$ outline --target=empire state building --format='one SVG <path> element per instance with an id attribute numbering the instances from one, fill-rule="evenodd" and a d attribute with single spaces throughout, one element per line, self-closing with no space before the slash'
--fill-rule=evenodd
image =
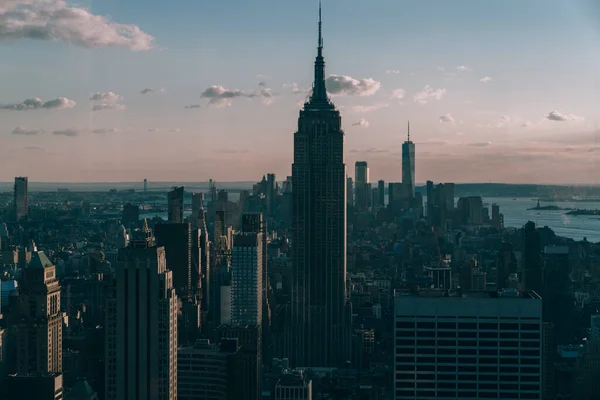
<path id="1" fill-rule="evenodd" d="M 294 162 L 292 166 L 293 217 L 292 222 L 292 258 L 293 263 L 292 322 L 289 333 L 291 362 L 299 367 L 338 367 L 350 359 L 350 329 L 351 307 L 347 301 L 346 286 L 346 175 L 343 157 L 344 136 L 339 112 L 327 96 L 325 81 L 325 65 L 323 50 L 321 11 L 319 6 L 319 28 L 318 51 L 315 63 L 312 95 L 299 113 L 298 128 L 294 135 Z"/>

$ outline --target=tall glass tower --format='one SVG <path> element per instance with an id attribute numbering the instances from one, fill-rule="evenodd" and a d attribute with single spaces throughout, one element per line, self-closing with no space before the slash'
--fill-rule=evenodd
<path id="1" fill-rule="evenodd" d="M 408 123 L 408 135 L 407 140 L 403 143 L 402 148 L 402 183 L 407 189 L 413 198 L 415 194 L 415 145 L 410 139 L 410 123 Z"/>
<path id="2" fill-rule="evenodd" d="M 350 321 L 351 313 L 346 294 L 346 169 L 343 158 L 344 133 L 341 127 L 340 113 L 327 96 L 325 82 L 325 62 L 323 56 L 323 40 L 321 34 L 321 11 L 319 7 L 319 27 L 318 54 L 316 58 L 312 95 L 299 114 L 298 129 L 294 136 L 294 161 L 292 168 L 293 221 L 292 226 L 292 253 L 294 281 L 292 296 L 292 321 L 290 328 L 292 363 L 297 366 L 314 367 L 329 367 L 340 366 L 349 359 Z"/>

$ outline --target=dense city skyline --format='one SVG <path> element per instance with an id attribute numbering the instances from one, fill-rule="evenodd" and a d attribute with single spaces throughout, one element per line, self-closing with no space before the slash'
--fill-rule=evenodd
<path id="1" fill-rule="evenodd" d="M 29 176 L 32 182 L 139 181 L 146 177 L 152 181 L 247 181 L 269 170 L 283 177 L 291 174 L 294 121 L 311 85 L 311 71 L 301 60 L 311 59 L 315 37 L 305 34 L 314 22 L 315 4 L 285 3 L 248 4 L 236 0 L 234 13 L 231 4 L 183 2 L 177 9 L 156 1 L 144 2 L 144 13 L 138 13 L 141 2 L 82 2 L 10 0 L 0 7 L 0 45 L 7 60 L 0 69 L 0 78 L 5 83 L 0 98 L 0 157 L 5 161 L 0 181 L 9 181 L 15 176 Z M 323 13 L 331 22 L 325 37 L 329 67 L 327 85 L 344 119 L 346 164 L 368 160 L 373 179 L 401 180 L 401 146 L 406 137 L 406 121 L 410 119 L 416 150 L 416 181 L 539 183 L 597 183 L 598 96 L 597 47 L 600 33 L 591 16 L 599 12 L 592 0 L 521 3 L 514 1 L 481 4 L 473 1 L 401 3 L 327 0 Z M 227 15 L 227 27 L 222 26 L 223 15 Z"/>

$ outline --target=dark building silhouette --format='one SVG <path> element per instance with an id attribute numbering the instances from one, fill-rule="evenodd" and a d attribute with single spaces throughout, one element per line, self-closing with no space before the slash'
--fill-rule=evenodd
<path id="1" fill-rule="evenodd" d="M 178 307 L 178 300 L 173 287 L 173 273 L 169 270 L 164 248 L 156 246 L 150 230 L 135 231 L 128 247 L 119 250 L 117 263 L 110 296 L 107 302 L 105 346 L 105 391 L 107 400 L 136 399 L 169 400 L 177 400 L 177 387 Z"/>
<path id="2" fill-rule="evenodd" d="M 343 153 L 344 134 L 342 130 L 340 113 L 327 96 L 325 81 L 325 62 L 323 56 L 323 42 L 321 34 L 321 20 L 319 20 L 318 54 L 315 63 L 313 94 L 300 112 L 297 131 L 294 135 L 294 162 L 292 166 L 293 215 L 292 232 L 292 260 L 294 279 L 292 294 L 292 323 L 289 337 L 292 341 L 289 348 L 293 364 L 301 366 L 339 366 L 349 360 L 350 338 L 350 308 L 347 304 L 346 287 L 346 175 Z"/>
<path id="3" fill-rule="evenodd" d="M 42 251 L 32 253 L 30 262 L 23 270 L 19 286 L 18 306 L 12 322 L 12 328 L 15 332 L 16 346 L 16 372 L 20 374 L 35 374 L 62 373 L 62 327 L 60 287 L 55 267 Z"/>
<path id="4" fill-rule="evenodd" d="M 543 277 L 541 252 L 542 252 L 540 235 L 536 228 L 535 223 L 529 220 L 521 230 L 521 233 L 524 246 L 523 257 L 523 269 L 522 274 L 524 278 L 524 287 L 528 290 L 533 290 L 541 294 Z"/>
<path id="5" fill-rule="evenodd" d="M 498 252 L 496 260 L 496 289 L 501 290 L 509 287 L 508 281 L 509 275 L 517 273 L 517 263 L 512 244 L 508 242 L 503 242 L 499 251 Z"/>
<path id="6" fill-rule="evenodd" d="M 222 325 L 217 328 L 216 336 L 219 342 L 225 339 L 237 339 L 239 347 L 232 360 L 230 371 L 228 375 L 234 379 L 229 398 L 232 399 L 257 400 L 262 399 L 262 386 L 261 329 L 260 325 L 234 326 Z"/>
<path id="7" fill-rule="evenodd" d="M 371 203 L 371 196 L 372 196 L 370 183 L 369 178 L 369 170 L 368 165 L 366 161 L 357 161 L 355 164 L 355 202 L 354 202 L 356 209 L 360 211 L 364 211 L 368 209 Z"/>
<path id="8" fill-rule="evenodd" d="M 139 221 L 139 206 L 131 204 L 132 203 L 128 203 L 123 206 L 122 219 L 122 223 L 125 227 L 129 227 L 132 225 L 136 225 Z"/>
<path id="9" fill-rule="evenodd" d="M 155 235 L 157 246 L 162 246 L 165 250 L 166 260 L 168 269 L 173 272 L 173 285 L 179 298 L 186 299 L 190 298 L 192 291 L 191 254 L 191 225 L 188 223 L 164 223 L 155 225 Z"/>
<path id="10" fill-rule="evenodd" d="M 13 374 L 9 375 L 7 381 L 8 391 L 8 397 L 6 400 L 63 400 L 63 375 L 60 373 L 56 374 L 50 373 L 46 374 Z"/>
<path id="11" fill-rule="evenodd" d="M 184 198 L 184 187 L 177 187 L 168 193 L 168 222 L 173 223 L 183 223 Z"/>
<path id="12" fill-rule="evenodd" d="M 270 310 L 267 292 L 269 286 L 268 279 L 268 264 L 267 249 L 268 245 L 267 236 L 267 224 L 261 213 L 244 213 L 242 217 L 241 231 L 244 233 L 258 233 L 261 235 L 262 251 L 262 289 L 263 297 L 262 301 L 263 307 L 263 326 L 270 324 Z"/>
<path id="13" fill-rule="evenodd" d="M 410 139 L 410 123 L 408 123 L 408 133 L 407 140 L 403 143 L 402 148 L 402 183 L 407 186 L 410 193 L 411 197 L 414 197 L 415 191 L 415 145 Z"/>
<path id="14" fill-rule="evenodd" d="M 385 207 L 385 183 L 383 180 L 379 180 L 378 183 L 378 192 L 379 200 L 378 202 L 380 207 Z"/>
<path id="15" fill-rule="evenodd" d="M 28 177 L 15 177 L 14 188 L 14 216 L 16 221 L 19 221 L 23 218 L 28 216 Z"/>

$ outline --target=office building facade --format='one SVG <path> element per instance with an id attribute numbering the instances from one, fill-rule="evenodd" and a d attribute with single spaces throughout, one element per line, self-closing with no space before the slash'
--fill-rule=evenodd
<path id="1" fill-rule="evenodd" d="M 161 223 L 154 226 L 155 231 L 156 245 L 164 248 L 166 256 L 167 268 L 173 273 L 173 281 L 178 297 L 187 299 L 191 296 L 193 288 L 197 292 L 197 280 L 195 285 L 192 285 L 191 256 L 192 241 L 191 226 L 189 223 Z"/>
<path id="2" fill-rule="evenodd" d="M 156 247 L 150 231 L 140 233 L 130 244 L 128 248 L 120 250 L 111 295 L 107 302 L 106 318 L 105 395 L 108 400 L 146 399 L 153 400 L 177 400 L 177 366 L 178 326 L 177 322 L 178 302 L 173 283 L 172 272 L 168 270 L 164 247 Z"/>
<path id="3" fill-rule="evenodd" d="M 258 325 L 262 324 L 263 295 L 263 280 L 262 273 L 263 245 L 262 247 L 263 238 L 261 233 L 251 232 L 246 233 L 236 233 L 233 238 L 232 261 L 231 273 L 232 277 L 231 284 L 231 321 L 232 325 Z"/>
<path id="4" fill-rule="evenodd" d="M 395 298 L 394 316 L 395 330 L 394 399 L 454 399 L 469 400 L 492 399 L 541 399 L 542 337 L 542 309 L 541 298 L 534 292 L 454 292 L 430 290 L 399 294 Z"/>
<path id="5" fill-rule="evenodd" d="M 184 199 L 184 187 L 175 187 L 172 191 L 168 192 L 168 223 L 183 223 Z"/>
<path id="6" fill-rule="evenodd" d="M 371 189 L 368 165 L 366 161 L 357 161 L 355 165 L 355 207 L 359 210 L 363 211 L 369 209 L 371 202 L 371 198 L 372 194 Z"/>
<path id="7" fill-rule="evenodd" d="M 319 22 L 318 54 L 315 61 L 314 80 L 312 95 L 301 111 L 298 120 L 298 129 L 294 135 L 294 162 L 292 166 L 293 191 L 292 248 L 293 285 L 292 294 L 292 322 L 289 326 L 291 342 L 288 347 L 293 365 L 308 366 L 338 366 L 349 360 L 350 342 L 350 322 L 351 310 L 347 305 L 346 284 L 346 169 L 343 158 L 344 134 L 342 130 L 340 113 L 328 97 L 325 84 L 325 62 L 323 56 L 323 41 Z"/>
<path id="8" fill-rule="evenodd" d="M 19 291 L 17 317 L 13 319 L 12 328 L 15 334 L 16 344 L 16 372 L 20 374 L 62 374 L 62 321 L 60 299 L 60 287 L 55 267 L 43 252 L 33 252 L 29 264 L 23 270 L 19 285 Z"/>
<path id="9" fill-rule="evenodd" d="M 28 216 L 28 177 L 15 177 L 14 188 L 14 215 L 17 222 L 23 218 Z"/>
<path id="10" fill-rule="evenodd" d="M 411 197 L 414 197 L 415 193 L 415 145 L 410 139 L 410 122 L 408 125 L 408 134 L 407 139 L 402 145 L 402 183 L 407 186 Z"/>

